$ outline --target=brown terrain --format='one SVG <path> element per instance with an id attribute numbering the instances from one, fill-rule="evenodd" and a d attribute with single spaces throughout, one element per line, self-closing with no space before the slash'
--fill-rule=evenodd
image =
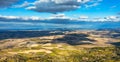
<path id="1" fill-rule="evenodd" d="M 19 34 L 15 34 L 15 33 L 10 35 L 6 33 L 0 33 L 1 34 L 0 37 L 2 37 L 0 41 L 1 46 L 0 44 L 1 49 L 2 47 L 6 48 L 5 47 L 7 48 L 7 46 L 10 47 L 18 46 L 22 44 L 26 44 L 25 43 L 29 45 L 40 44 L 55 43 L 64 43 L 72 45 L 78 45 L 82 47 L 82 46 L 86 46 L 87 47 L 86 45 L 93 47 L 91 46 L 99 46 L 101 47 L 113 45 L 112 43 L 115 43 L 120 42 L 120 34 L 119 32 L 109 31 L 97 31 L 92 30 L 88 31 L 57 31 L 49 32 L 49 34 L 44 33 L 46 32 L 42 33 L 43 32 L 37 33 L 32 33 L 30 30 L 30 33 L 27 33 L 28 35 L 23 34 L 25 33 L 21 34 L 23 33 Z M 32 36 L 30 37 L 28 36 L 34 34 L 32 38 Z M 34 36 L 34 35 L 38 35 L 39 36 Z M 45 35 L 42 34 L 47 34 Z M 12 38 L 9 37 L 11 36 Z"/>
<path id="2" fill-rule="evenodd" d="M 21 31 L 19 33 L 15 31 L 5 32 L 1 32 L 0 35 L 1 38 L 0 43 L 0 49 L 2 50 L 6 50 L 6 49 L 10 51 L 8 53 L 12 54 L 23 53 L 37 52 L 41 52 L 52 53 L 52 51 L 51 50 L 55 48 L 72 50 L 76 49 L 76 47 L 79 48 L 84 48 L 101 47 L 118 46 L 119 46 L 120 42 L 120 32 L 104 30 L 102 31 L 98 31 L 92 30 L 86 31 L 84 30 L 80 31 L 76 30 L 78 31 L 29 31 L 25 32 L 23 30 L 22 33 L 20 33 Z M 17 51 L 19 52 L 12 51 L 12 49 L 15 49 L 16 47 L 18 50 Z M 22 50 L 27 47 L 29 49 L 25 49 L 25 51 Z M 23 48 L 22 49 L 18 49 L 19 48 Z M 32 49 L 33 48 L 35 49 Z"/>

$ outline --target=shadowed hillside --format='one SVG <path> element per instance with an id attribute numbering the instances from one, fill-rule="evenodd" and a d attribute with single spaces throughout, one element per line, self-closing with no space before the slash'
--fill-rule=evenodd
<path id="1" fill-rule="evenodd" d="M 15 39 L 19 38 L 17 39 L 22 38 L 27 38 L 38 37 L 47 36 L 58 35 L 62 35 L 63 34 L 62 31 L 54 33 L 49 33 L 52 31 L 0 31 L 0 40 L 9 39 Z"/>
<path id="2" fill-rule="evenodd" d="M 61 42 L 66 43 L 73 45 L 87 44 L 93 44 L 91 43 L 95 41 L 95 40 L 87 38 L 89 35 L 85 34 L 81 34 L 83 33 L 79 34 L 67 34 L 61 38 L 54 39 L 53 42 L 59 43 L 63 43 Z"/>

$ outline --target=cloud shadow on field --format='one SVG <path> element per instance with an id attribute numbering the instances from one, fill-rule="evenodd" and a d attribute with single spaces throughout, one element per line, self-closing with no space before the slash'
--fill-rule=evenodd
<path id="1" fill-rule="evenodd" d="M 87 38 L 89 35 L 85 34 L 81 34 L 83 33 L 79 34 L 66 34 L 64 37 L 55 39 L 54 38 L 53 43 L 67 43 L 71 45 L 75 45 L 86 44 L 93 44 L 91 43 L 95 42 L 95 40 Z"/>
<path id="2" fill-rule="evenodd" d="M 27 38 L 40 37 L 45 36 L 58 35 L 62 35 L 63 33 L 62 32 L 54 33 L 49 33 L 52 31 L 0 31 L 0 40 L 9 39 L 16 39 Z"/>

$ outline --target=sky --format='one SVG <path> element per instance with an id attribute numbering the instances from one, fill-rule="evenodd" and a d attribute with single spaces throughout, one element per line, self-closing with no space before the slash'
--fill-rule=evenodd
<path id="1" fill-rule="evenodd" d="M 0 16 L 15 16 L 26 17 L 30 17 L 34 16 L 44 18 L 48 18 L 54 15 L 58 15 L 62 16 L 61 15 L 65 17 L 66 15 L 66 17 L 77 18 L 102 18 L 106 17 L 111 18 L 116 18 L 120 15 L 118 15 L 120 12 L 120 0 L 0 0 Z"/>
<path id="2" fill-rule="evenodd" d="M 32 30 L 35 29 L 41 30 L 53 29 L 63 28 L 72 29 L 91 29 L 98 28 L 96 29 L 107 28 L 120 28 L 120 0 L 0 0 L 0 31 L 1 29 L 5 30 L 8 29 L 6 30 L 12 29 L 10 30 L 23 29 L 28 29 Z M 83 24 L 81 21 L 87 21 L 86 23 L 83 22 Z M 96 23 L 97 22 L 99 23 Z"/>

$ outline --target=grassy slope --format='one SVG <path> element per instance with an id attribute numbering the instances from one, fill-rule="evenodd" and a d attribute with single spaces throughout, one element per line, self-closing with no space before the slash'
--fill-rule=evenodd
<path id="1" fill-rule="evenodd" d="M 119 44 L 116 42 L 120 42 L 119 36 L 118 36 L 115 38 L 110 38 L 112 37 L 108 35 L 107 32 L 104 32 L 93 35 L 94 34 L 90 32 L 83 32 L 81 35 L 81 32 L 69 33 L 64 36 L 62 35 L 47 36 L 34 38 L 15 39 L 9 40 L 4 40 L 0 41 L 0 62 L 120 62 L 120 48 L 119 46 L 115 46 L 108 44 L 105 43 L 108 42 L 110 41 Z M 69 40 L 71 42 L 75 42 L 75 43 L 72 44 L 80 43 L 79 42 L 80 41 L 93 41 L 95 40 L 94 44 L 90 44 L 74 45 L 69 44 Z M 55 42 L 58 41 L 62 42 L 63 43 Z M 86 35 L 86 33 L 89 33 L 89 35 Z M 66 41 L 65 43 L 63 42 L 64 40 Z M 104 37 L 105 36 L 103 35 L 107 36 L 108 37 Z M 55 43 L 52 42 L 54 41 Z M 119 34 L 118 32 L 117 34 Z M 100 36 L 104 36 L 102 37 Z M 112 36 L 112 33 L 111 34 Z M 91 40 L 92 39 L 94 40 Z"/>
<path id="2" fill-rule="evenodd" d="M 120 47 L 102 47 L 86 48 L 79 48 L 75 46 L 65 45 L 61 45 L 63 46 L 59 47 L 56 45 L 52 45 L 50 46 L 41 46 L 33 47 L 29 49 L 30 48 L 23 48 L 21 49 L 23 50 L 19 50 L 22 48 L 16 48 L 3 50 L 0 52 L 0 62 L 120 62 Z M 26 51 L 30 51 L 28 53 L 24 52 Z M 35 52 L 38 50 L 40 52 Z M 40 50 L 44 50 L 45 51 L 40 51 Z M 46 52 L 46 51 L 50 51 L 51 52 Z M 48 47 L 50 48 L 47 48 Z M 56 48 L 57 47 L 59 48 Z"/>

